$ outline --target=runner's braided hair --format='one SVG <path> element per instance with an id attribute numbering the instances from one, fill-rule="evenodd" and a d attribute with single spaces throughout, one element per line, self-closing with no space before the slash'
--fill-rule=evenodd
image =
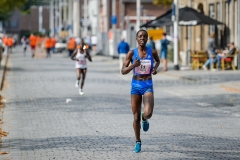
<path id="1" fill-rule="evenodd" d="M 139 32 L 144 31 L 147 35 L 148 37 L 148 32 L 146 30 L 142 29 L 140 29 L 136 34 L 136 38 L 138 36 Z"/>

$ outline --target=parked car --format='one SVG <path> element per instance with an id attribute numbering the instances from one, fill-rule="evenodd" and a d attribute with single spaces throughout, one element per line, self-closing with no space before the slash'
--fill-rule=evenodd
<path id="1" fill-rule="evenodd" d="M 59 42 L 58 41 L 55 45 L 55 49 L 54 53 L 61 53 L 66 50 L 67 50 L 67 43 Z"/>

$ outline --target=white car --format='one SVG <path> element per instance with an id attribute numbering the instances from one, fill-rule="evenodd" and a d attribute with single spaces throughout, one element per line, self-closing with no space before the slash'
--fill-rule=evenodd
<path id="1" fill-rule="evenodd" d="M 55 48 L 54 53 L 62 53 L 62 51 L 67 50 L 67 43 L 59 42 L 58 41 L 55 45 Z"/>

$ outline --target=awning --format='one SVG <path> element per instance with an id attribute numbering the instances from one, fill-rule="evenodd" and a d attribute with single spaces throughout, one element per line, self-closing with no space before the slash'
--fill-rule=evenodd
<path id="1" fill-rule="evenodd" d="M 221 25 L 222 23 L 210 17 L 203 14 L 192 8 L 186 7 L 179 9 L 179 25 L 182 26 L 188 26 L 205 25 Z M 157 27 L 168 26 L 173 24 L 171 17 L 172 17 L 172 9 L 171 9 L 161 16 L 158 17 L 154 20 L 148 22 L 140 26 L 141 28 L 145 27 L 146 28 L 153 28 Z"/>

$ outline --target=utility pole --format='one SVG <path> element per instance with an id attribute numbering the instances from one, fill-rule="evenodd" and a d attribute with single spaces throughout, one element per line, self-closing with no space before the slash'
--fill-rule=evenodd
<path id="1" fill-rule="evenodd" d="M 116 40 L 116 27 L 117 21 L 116 17 L 117 19 L 116 14 L 116 0 L 112 0 L 112 28 L 113 38 L 112 36 L 113 40 L 113 44 L 112 42 L 113 50 L 113 55 L 115 55 L 115 50 L 116 44 L 115 46 Z"/>
<path id="2" fill-rule="evenodd" d="M 59 17 L 59 27 L 58 25 L 59 29 L 59 37 L 61 37 L 62 21 L 62 0 L 59 0 L 59 15 L 58 13 Z"/>
<path id="3" fill-rule="evenodd" d="M 79 4 L 79 0 L 73 0 L 73 36 L 75 37 L 79 37 L 79 26 L 80 20 L 79 15 L 80 17 L 79 12 L 79 7 L 80 9 Z"/>
<path id="4" fill-rule="evenodd" d="M 136 5 L 136 19 L 137 17 L 136 22 L 136 33 L 140 28 L 140 23 L 141 9 L 141 0 L 137 0 Z"/>
<path id="5" fill-rule="evenodd" d="M 97 5 L 96 3 L 97 6 L 96 11 L 97 11 L 97 16 L 96 14 L 97 18 L 97 23 L 96 21 L 97 25 L 95 26 L 97 26 L 96 30 L 97 42 L 98 42 L 97 45 L 97 53 L 100 52 L 100 47 L 101 49 L 100 45 L 99 41 L 100 43 L 100 40 L 101 36 L 100 38 L 101 34 L 100 36 L 100 30 L 101 26 L 100 28 L 99 18 L 99 14 L 98 13 L 99 13 L 99 9 L 100 5 L 99 0 L 96 0 Z"/>
<path id="6" fill-rule="evenodd" d="M 54 24 L 55 22 L 54 27 L 55 25 L 54 29 L 55 35 L 57 32 L 57 30 L 56 30 L 59 25 L 58 24 L 58 15 L 59 17 L 58 12 L 57 7 L 58 9 L 57 4 L 57 0 L 54 0 Z"/>
<path id="7" fill-rule="evenodd" d="M 188 42 L 187 57 L 187 66 L 189 66 L 190 61 L 191 47 L 191 26 L 188 26 Z M 188 0 L 188 7 L 190 7 L 191 9 L 192 4 L 192 0 Z"/>
<path id="8" fill-rule="evenodd" d="M 42 14 L 43 7 L 41 6 L 39 6 L 39 32 L 42 32 L 42 25 L 43 21 Z"/>
<path id="9" fill-rule="evenodd" d="M 51 0 L 50 5 L 50 36 L 52 37 L 54 34 L 54 16 L 53 3 L 54 0 Z"/>
<path id="10" fill-rule="evenodd" d="M 240 16 L 238 16 L 238 32 L 237 36 L 238 34 L 238 49 L 240 46 Z M 239 53 L 237 54 L 238 56 L 237 61 L 238 59 L 237 67 L 239 71 L 240 69 L 240 51 L 238 50 Z M 237 1 L 238 5 L 237 3 L 238 7 L 238 15 L 240 14 L 240 1 Z"/>
<path id="11" fill-rule="evenodd" d="M 87 0 L 84 0 L 84 24 L 83 22 L 84 26 L 84 35 L 83 35 L 85 38 L 88 32 L 87 25 L 88 27 L 88 14 L 87 10 L 88 8 L 88 4 Z"/>
<path id="12" fill-rule="evenodd" d="M 67 0 L 63 0 L 63 24 L 66 25 L 67 25 Z"/>
<path id="13" fill-rule="evenodd" d="M 178 4 L 178 0 L 174 0 L 173 7 L 173 18 L 172 16 L 174 23 L 173 21 L 174 31 L 174 68 L 175 70 L 179 70 L 178 59 L 178 37 L 179 39 L 178 34 L 178 29 L 179 13 Z"/>
<path id="14" fill-rule="evenodd" d="M 70 27 L 68 31 L 69 36 L 72 36 L 73 24 L 73 0 L 68 0 L 68 26 Z"/>

